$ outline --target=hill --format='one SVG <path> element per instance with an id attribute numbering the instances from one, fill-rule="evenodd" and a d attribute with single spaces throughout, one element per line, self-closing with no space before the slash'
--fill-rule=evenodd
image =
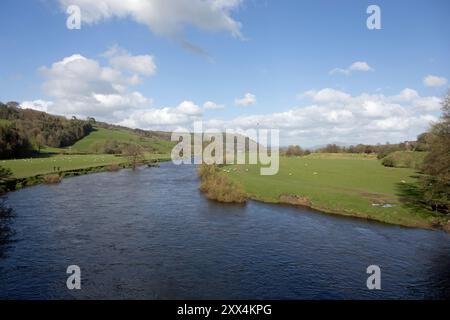
<path id="1" fill-rule="evenodd" d="M 121 154 L 123 149 L 129 144 L 139 144 L 146 152 L 164 154 L 170 152 L 173 144 L 170 140 L 170 134 L 166 132 L 137 130 L 95 121 L 94 117 L 83 120 L 75 118 L 70 119 L 34 110 L 20 108 L 17 103 L 10 102 L 6 104 L 0 103 L 0 159 L 8 159 L 35 156 L 44 153 Z"/>

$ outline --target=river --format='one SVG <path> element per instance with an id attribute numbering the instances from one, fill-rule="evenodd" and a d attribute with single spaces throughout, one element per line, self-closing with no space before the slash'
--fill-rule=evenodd
<path id="1" fill-rule="evenodd" d="M 16 212 L 10 226 L 15 232 L 10 242 L 0 246 L 0 298 L 5 299 L 424 299 L 450 299 L 450 235 L 442 232 L 406 228 L 320 213 L 292 207 L 266 204 L 251 201 L 245 205 L 226 205 L 206 200 L 198 190 L 199 183 L 194 166 L 175 166 L 170 163 L 163 163 L 160 168 L 143 168 L 136 171 L 124 170 L 114 173 L 101 173 L 65 179 L 60 185 L 40 185 L 8 194 L 5 202 Z M 66 286 L 68 265 L 77 265 L 81 268 L 82 282 L 81 290 L 69 291 Z M 370 265 L 378 265 L 381 269 L 381 290 L 368 290 L 366 268 Z"/>

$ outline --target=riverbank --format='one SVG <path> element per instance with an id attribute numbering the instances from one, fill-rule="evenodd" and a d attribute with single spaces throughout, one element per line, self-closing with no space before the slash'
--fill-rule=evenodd
<path id="1" fill-rule="evenodd" d="M 63 178 L 101 172 L 108 171 L 114 171 L 131 167 L 131 164 L 126 157 L 102 154 L 99 155 L 95 154 L 75 155 L 69 154 L 64 155 L 60 154 L 49 155 L 43 157 L 22 159 L 6 160 L 0 161 L 1 166 L 11 170 L 12 176 L 0 184 L 0 189 L 4 192 L 11 192 L 22 188 L 44 183 L 53 183 L 61 181 Z M 151 165 L 156 162 L 170 160 L 170 154 L 153 154 L 147 153 L 141 165 Z"/>
<path id="2" fill-rule="evenodd" d="M 321 154 L 302 157 L 281 157 L 279 174 L 272 176 L 260 176 L 259 166 L 243 165 L 226 166 L 220 169 L 220 174 L 243 188 L 248 198 L 266 203 L 287 204 L 306 207 L 326 213 L 361 218 L 386 223 L 408 227 L 450 231 L 450 217 L 432 211 L 420 205 L 416 194 L 412 191 L 417 182 L 418 173 L 414 169 L 402 168 L 389 168 L 382 166 L 380 162 L 374 158 L 360 157 L 355 155 L 343 156 Z"/>

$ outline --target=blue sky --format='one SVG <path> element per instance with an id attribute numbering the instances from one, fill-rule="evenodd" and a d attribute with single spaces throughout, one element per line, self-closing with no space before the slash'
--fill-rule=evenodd
<path id="1" fill-rule="evenodd" d="M 450 73 L 450 1 L 436 1 L 372 1 L 222 0 L 190 0 L 198 4 L 181 11 L 187 0 L 167 0 L 168 6 L 161 5 L 161 0 L 142 0 L 142 8 L 138 14 L 125 5 L 117 6 L 114 0 L 104 1 L 111 16 L 101 15 L 88 1 L 42 0 L 3 0 L 0 6 L 0 38 L 4 48 L 0 53 L 0 101 L 23 101 L 25 106 L 65 115 L 94 116 L 109 121 L 142 128 L 171 130 L 177 127 L 188 127 L 193 120 L 203 119 L 211 127 L 249 128 L 256 123 L 280 128 L 285 143 L 318 144 L 336 141 L 354 143 L 363 141 L 380 142 L 411 139 L 440 114 L 437 99 L 447 92 Z M 125 65 L 111 65 L 112 57 L 102 54 L 114 47 L 116 57 L 151 57 L 155 72 L 138 74 L 140 82 L 121 84 L 121 91 L 101 90 L 107 85 L 118 85 L 114 79 L 85 79 L 80 75 L 80 81 L 94 86 L 53 88 L 68 79 L 54 64 L 74 55 L 86 62 L 96 62 L 99 68 L 113 68 L 125 77 L 135 75 Z M 67 30 L 65 8 L 69 3 L 80 5 L 82 16 L 89 11 L 91 21 L 83 20 L 81 30 Z M 371 3 L 381 7 L 382 30 L 368 30 L 366 26 L 367 8 Z M 365 63 L 371 70 L 329 74 L 334 68 L 347 69 L 355 62 Z M 182 45 L 183 40 L 202 49 L 204 54 L 194 53 Z M 244 106 L 236 102 L 246 94 L 255 97 Z M 207 100 L 223 107 L 213 110 L 203 108 Z M 145 2 L 155 3 L 154 12 L 146 12 Z M 407 123 L 394 127 L 403 118 Z M 88 68 L 74 63 L 73 68 Z"/>

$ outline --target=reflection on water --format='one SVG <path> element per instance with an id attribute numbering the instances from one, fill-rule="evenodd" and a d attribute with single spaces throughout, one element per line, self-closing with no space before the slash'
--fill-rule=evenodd
<path id="1" fill-rule="evenodd" d="M 195 168 L 190 166 L 175 167 L 168 162 L 157 168 L 145 168 L 136 172 L 125 170 L 115 173 L 103 173 L 67 179 L 57 186 L 42 185 L 9 194 L 7 203 L 15 210 L 16 216 L 12 223 L 18 241 L 11 244 L 7 256 L 0 259 L 0 298 L 14 298 L 33 299 L 62 298 L 209 299 L 334 299 L 357 298 L 373 299 L 422 298 L 449 298 L 450 278 L 450 235 L 440 232 L 411 229 L 322 214 L 302 209 L 251 202 L 246 205 L 224 205 L 206 200 L 199 192 Z M 366 267 L 373 264 L 380 265 L 382 272 L 382 291 L 369 291 L 366 287 Z M 82 269 L 82 290 L 74 292 L 66 289 L 66 267 L 75 264 Z"/>
<path id="2" fill-rule="evenodd" d="M 5 257 L 6 253 L 5 253 L 9 245 L 13 240 L 14 231 L 11 227 L 11 223 L 14 216 L 14 213 L 12 209 L 5 205 L 4 200 L 0 199 L 0 259 Z"/>

